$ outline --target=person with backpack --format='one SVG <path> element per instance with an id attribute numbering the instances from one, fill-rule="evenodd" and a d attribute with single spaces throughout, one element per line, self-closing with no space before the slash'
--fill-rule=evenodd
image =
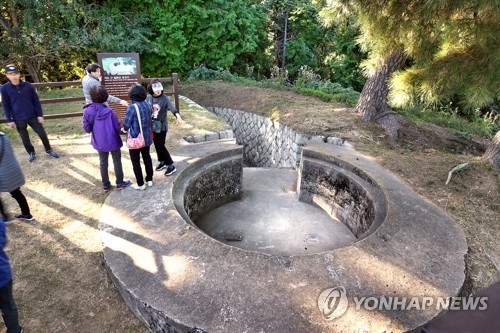
<path id="1" fill-rule="evenodd" d="M 121 160 L 121 148 L 123 144 L 120 134 L 121 130 L 121 126 L 117 117 L 113 110 L 104 103 L 108 100 L 109 94 L 104 86 L 99 85 L 91 88 L 89 92 L 92 102 L 84 106 L 84 115 L 82 121 L 83 130 L 88 133 L 92 133 L 91 140 L 92 146 L 98 151 L 100 164 L 100 170 L 102 185 L 104 192 L 109 192 L 111 188 L 108 172 L 108 166 L 109 154 L 111 154 L 113 161 L 116 180 L 116 190 L 122 190 L 131 184 L 130 180 L 123 180 L 124 177 Z"/>

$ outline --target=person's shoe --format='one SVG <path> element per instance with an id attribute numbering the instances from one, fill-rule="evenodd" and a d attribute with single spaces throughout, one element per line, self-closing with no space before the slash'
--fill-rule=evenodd
<path id="1" fill-rule="evenodd" d="M 166 163 L 162 161 L 162 162 L 159 163 L 155 169 L 155 171 L 160 171 L 166 168 L 167 168 L 167 167 Z"/>
<path id="2" fill-rule="evenodd" d="M 8 219 L 4 220 L 5 225 L 9 225 L 14 223 L 14 220 L 10 218 L 6 218 Z"/>
<path id="3" fill-rule="evenodd" d="M 153 185 L 153 181 L 148 181 L 145 183 L 149 186 L 147 187 L 152 187 Z"/>
<path id="4" fill-rule="evenodd" d="M 170 165 L 172 166 L 168 166 L 166 172 L 165 171 L 165 176 L 169 176 L 176 172 L 176 169 L 174 165 Z"/>
<path id="5" fill-rule="evenodd" d="M 50 149 L 51 150 L 47 150 L 46 153 L 47 154 L 53 158 L 59 158 L 59 155 Z"/>
<path id="6" fill-rule="evenodd" d="M 36 153 L 34 152 L 30 152 L 32 153 L 29 153 L 28 161 L 31 162 L 35 161 L 36 157 Z"/>
<path id="7" fill-rule="evenodd" d="M 116 185 L 116 190 L 119 191 L 123 189 L 124 189 L 130 185 L 131 185 L 131 181 L 129 180 L 125 180 L 125 181 Z"/>
<path id="8" fill-rule="evenodd" d="M 146 184 L 144 184 L 141 186 L 140 186 L 136 184 L 132 187 L 136 190 L 144 191 L 146 188 Z"/>
<path id="9" fill-rule="evenodd" d="M 18 214 L 20 215 L 16 215 L 15 218 L 18 219 L 29 221 L 32 221 L 34 219 L 32 215 L 30 214 Z"/>
<path id="10" fill-rule="evenodd" d="M 104 193 L 106 193 L 110 191 L 111 187 L 111 185 L 109 184 L 105 184 L 107 185 L 103 185 L 103 189 Z"/>

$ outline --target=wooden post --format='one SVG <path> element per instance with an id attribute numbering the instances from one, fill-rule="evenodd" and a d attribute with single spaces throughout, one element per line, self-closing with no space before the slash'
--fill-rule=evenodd
<path id="1" fill-rule="evenodd" d="M 179 98 L 178 89 L 178 74 L 176 73 L 172 73 L 173 88 L 174 100 L 175 104 L 175 108 L 180 112 Z"/>

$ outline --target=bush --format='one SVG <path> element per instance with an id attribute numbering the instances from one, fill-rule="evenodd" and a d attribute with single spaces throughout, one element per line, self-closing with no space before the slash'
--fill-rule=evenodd
<path id="1" fill-rule="evenodd" d="M 234 81 L 238 78 L 236 75 L 234 75 L 228 71 L 221 68 L 216 69 L 218 70 L 209 69 L 205 67 L 200 67 L 196 69 L 189 72 L 187 78 L 189 80 L 191 79 L 207 81 L 215 80 Z"/>
<path id="2" fill-rule="evenodd" d="M 436 111 L 419 107 L 415 107 L 413 108 L 401 109 L 397 110 L 399 114 L 406 116 L 417 122 L 423 123 L 421 122 L 431 123 L 442 127 L 456 130 L 462 133 L 463 137 L 468 137 L 473 134 L 488 138 L 492 138 L 499 129 L 500 131 L 500 115 L 494 112 L 488 113 L 484 116 L 478 115 L 474 120 L 467 119 L 458 114 L 458 110 L 452 113 L 447 107 Z"/>

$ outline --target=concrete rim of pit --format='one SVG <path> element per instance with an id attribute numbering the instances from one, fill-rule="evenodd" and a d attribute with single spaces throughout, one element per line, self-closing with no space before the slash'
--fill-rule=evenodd
<path id="1" fill-rule="evenodd" d="M 229 158 L 241 157 L 241 147 L 228 140 L 191 145 L 174 151 L 178 173 L 171 177 L 155 176 L 155 186 L 142 193 L 131 189 L 110 194 L 101 210 L 100 226 L 104 249 L 105 264 L 111 277 L 134 314 L 145 322 L 152 332 L 189 332 L 197 328 L 210 332 L 334 332 L 359 329 L 403 332 L 419 326 L 436 316 L 439 311 L 431 308 L 419 311 L 378 311 L 356 310 L 352 298 L 357 296 L 446 297 L 457 295 L 463 283 L 467 245 L 462 231 L 445 212 L 415 193 L 399 179 L 365 157 L 350 150 L 325 144 L 310 144 L 304 148 L 304 155 L 324 155 L 360 169 L 378 184 L 387 199 L 387 210 L 384 221 L 365 238 L 349 246 L 324 253 L 286 257 L 266 255 L 229 246 L 213 239 L 192 225 L 175 206 L 173 191 L 175 181 L 194 162 L 215 154 Z M 350 301 L 345 313 L 334 320 L 326 320 L 318 307 L 318 298 L 323 290 L 340 286 L 344 288 Z"/>

